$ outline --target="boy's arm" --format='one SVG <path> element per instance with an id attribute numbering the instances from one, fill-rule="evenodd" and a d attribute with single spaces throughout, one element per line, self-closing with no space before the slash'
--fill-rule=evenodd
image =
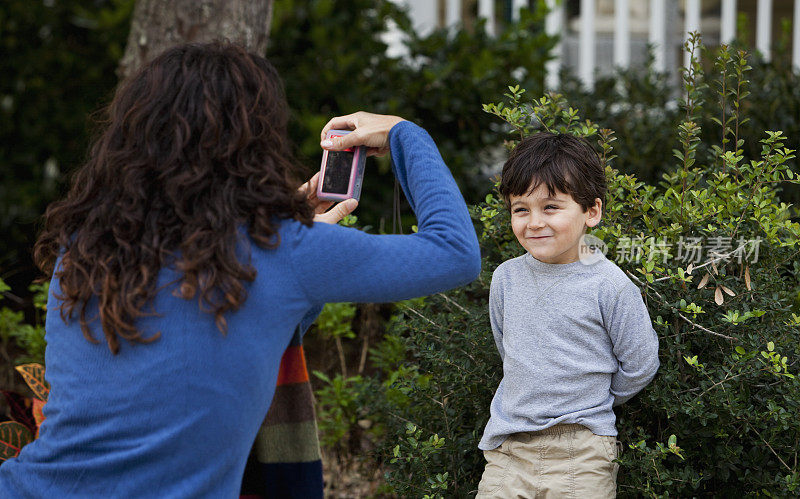
<path id="1" fill-rule="evenodd" d="M 658 339 L 653 327 L 648 311 L 643 301 L 639 288 L 628 280 L 611 303 L 608 314 L 607 327 L 613 346 L 613 352 L 619 363 L 618 371 L 612 376 L 611 391 L 615 398 L 614 406 L 624 403 L 644 388 L 653 378 L 659 366 L 658 353 Z"/>
<path id="2" fill-rule="evenodd" d="M 503 335 L 502 327 L 503 323 L 503 296 L 502 289 L 497 272 L 494 272 L 490 286 L 489 305 L 489 311 L 490 323 L 495 342 L 502 361 L 504 360 L 505 354 L 502 341 Z"/>

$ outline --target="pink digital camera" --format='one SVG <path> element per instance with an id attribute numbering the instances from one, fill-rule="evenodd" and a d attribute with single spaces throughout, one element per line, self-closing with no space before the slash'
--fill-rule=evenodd
<path id="1" fill-rule="evenodd" d="M 324 151 L 317 190 L 317 199 L 329 201 L 341 201 L 352 198 L 359 201 L 366 158 L 366 147 L 358 146 L 341 151 Z M 327 131 L 326 139 L 344 136 L 352 131 L 346 130 L 332 130 Z"/>

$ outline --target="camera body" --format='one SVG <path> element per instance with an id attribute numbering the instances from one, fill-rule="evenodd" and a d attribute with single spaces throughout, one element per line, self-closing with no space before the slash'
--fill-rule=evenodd
<path id="1" fill-rule="evenodd" d="M 359 201 L 366 159 L 366 147 L 358 146 L 342 151 L 324 151 L 323 155 L 317 192 L 317 199 L 331 201 L 341 201 L 352 198 Z M 331 139 L 335 137 L 342 137 L 352 131 L 346 130 L 332 130 L 326 132 L 326 139 Z"/>

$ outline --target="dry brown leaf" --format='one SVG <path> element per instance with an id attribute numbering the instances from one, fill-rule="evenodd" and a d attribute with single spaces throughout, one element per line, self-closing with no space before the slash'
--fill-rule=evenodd
<path id="1" fill-rule="evenodd" d="M 749 271 L 749 267 L 748 265 L 745 269 L 744 277 L 747 290 L 750 291 L 752 290 L 751 285 L 751 280 Z"/>
<path id="2" fill-rule="evenodd" d="M 716 265 L 716 262 L 712 262 L 711 264 L 713 271 L 715 275 L 719 275 L 717 274 L 719 273 Z"/>
<path id="3" fill-rule="evenodd" d="M 706 273 L 698 285 L 697 289 L 701 289 L 702 288 L 707 284 L 710 277 L 710 274 Z"/>
<path id="4" fill-rule="evenodd" d="M 715 301 L 718 305 L 722 305 L 724 302 L 722 291 L 719 286 L 717 286 L 715 292 Z"/>
<path id="5" fill-rule="evenodd" d="M 720 288 L 726 293 L 731 296 L 735 296 L 735 292 L 728 288 L 723 285 L 720 285 Z"/>
<path id="6" fill-rule="evenodd" d="M 693 263 L 690 263 L 686 270 L 686 273 L 690 275 L 691 275 L 692 271 L 693 271 L 694 267 Z"/>

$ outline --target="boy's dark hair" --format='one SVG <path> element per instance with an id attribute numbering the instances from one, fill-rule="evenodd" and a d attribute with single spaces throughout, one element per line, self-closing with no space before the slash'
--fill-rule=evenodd
<path id="1" fill-rule="evenodd" d="M 532 192 L 542 183 L 546 184 L 549 196 L 555 196 L 555 190 L 571 195 L 576 202 L 582 206 L 584 212 L 595 204 L 595 199 L 600 198 L 605 207 L 606 176 L 597 154 L 585 139 L 568 134 L 558 134 L 547 132 L 541 132 L 526 137 L 514 148 L 503 167 L 499 191 L 508 206 L 510 196 L 521 196 Z"/>

